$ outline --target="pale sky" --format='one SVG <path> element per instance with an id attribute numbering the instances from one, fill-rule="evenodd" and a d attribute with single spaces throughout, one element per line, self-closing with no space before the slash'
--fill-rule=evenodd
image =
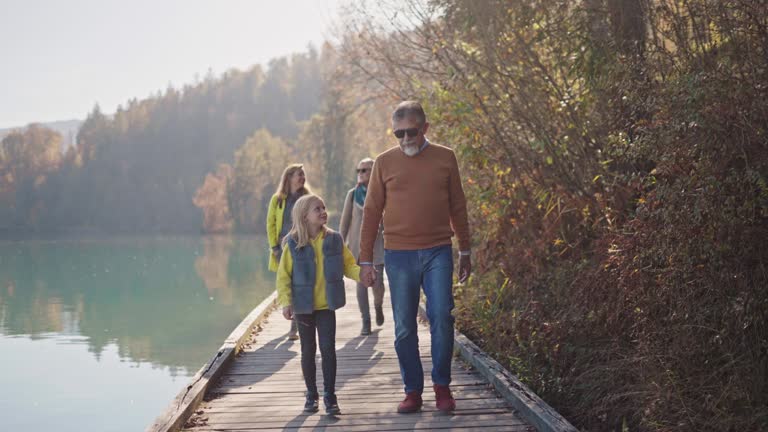
<path id="1" fill-rule="evenodd" d="M 34 121 L 45 122 L 77 118 L 82 120 L 97 102 L 105 113 L 113 113 L 117 106 L 134 97 L 144 98 L 171 85 L 177 88 L 194 81 L 195 76 L 204 77 L 210 67 L 216 76 L 231 68 L 243 69 L 258 63 L 265 65 L 272 58 L 306 50 L 309 43 L 319 47 L 323 40 L 332 37 L 330 30 L 342 0 L 0 0 L 0 128 L 22 126 Z"/>

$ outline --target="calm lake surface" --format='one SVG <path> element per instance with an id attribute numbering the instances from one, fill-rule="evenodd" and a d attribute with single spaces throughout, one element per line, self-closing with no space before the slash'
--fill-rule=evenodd
<path id="1" fill-rule="evenodd" d="M 0 241 L 0 415 L 0 431 L 142 431 L 160 414 L 190 378 L 214 354 L 237 324 L 257 305 L 274 290 L 274 276 L 267 269 L 266 240 L 261 237 L 117 237 L 96 239 L 62 240 Z"/>

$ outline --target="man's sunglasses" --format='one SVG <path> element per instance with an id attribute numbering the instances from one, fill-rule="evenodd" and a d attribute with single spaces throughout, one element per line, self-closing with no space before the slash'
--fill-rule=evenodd
<path id="1" fill-rule="evenodd" d="M 399 129 L 394 131 L 394 136 L 399 139 L 401 139 L 407 134 L 410 138 L 414 137 L 418 135 L 421 129 L 422 128 L 411 128 L 407 129 Z"/>
<path id="2" fill-rule="evenodd" d="M 361 168 L 355 170 L 358 174 L 362 173 L 366 173 L 366 172 L 370 171 L 370 168 Z"/>

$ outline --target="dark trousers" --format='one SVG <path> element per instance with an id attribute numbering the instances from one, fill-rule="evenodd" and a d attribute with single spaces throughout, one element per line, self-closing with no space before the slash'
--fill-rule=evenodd
<path id="1" fill-rule="evenodd" d="M 371 322 L 368 292 L 368 287 L 358 281 L 357 285 L 356 294 L 359 308 L 363 321 Z M 381 307 L 383 303 L 383 299 L 385 291 L 383 279 L 384 264 L 374 266 L 378 276 L 372 288 L 374 299 L 374 307 Z"/>
<path id="2" fill-rule="evenodd" d="M 298 326 L 301 348 L 301 364 L 308 395 L 315 398 L 319 397 L 316 381 L 316 370 L 315 357 L 317 349 L 317 340 L 319 340 L 324 386 L 324 397 L 335 396 L 335 382 L 337 365 L 335 347 L 336 321 L 335 312 L 330 310 L 317 310 L 310 314 L 295 314 Z"/>

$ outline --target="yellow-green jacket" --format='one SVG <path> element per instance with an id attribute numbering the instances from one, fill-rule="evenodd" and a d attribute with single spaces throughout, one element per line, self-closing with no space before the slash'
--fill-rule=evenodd
<path id="1" fill-rule="evenodd" d="M 278 195 L 276 194 L 271 197 L 268 209 L 266 227 L 270 251 L 269 256 L 269 270 L 275 272 L 278 270 L 278 261 L 272 253 L 274 247 L 279 245 L 278 241 L 278 237 L 282 229 L 284 211 L 286 202 L 285 198 L 279 200 L 280 202 L 278 205 Z"/>

